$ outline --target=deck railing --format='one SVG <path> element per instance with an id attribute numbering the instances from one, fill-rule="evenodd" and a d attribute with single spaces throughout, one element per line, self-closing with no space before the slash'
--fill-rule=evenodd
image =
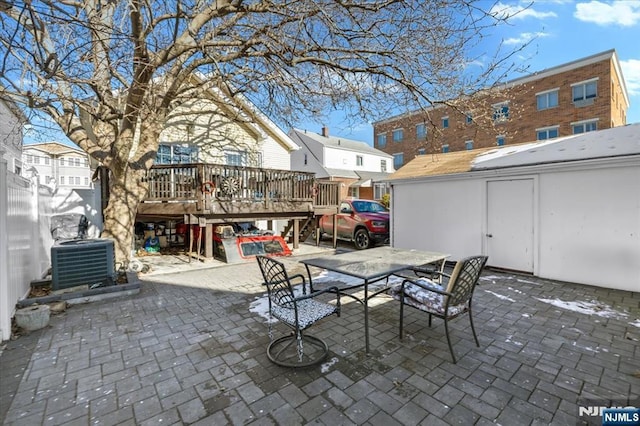
<path id="1" fill-rule="evenodd" d="M 220 201 L 312 201 L 315 206 L 336 206 L 339 202 L 339 191 L 338 184 L 334 182 L 317 182 L 313 173 L 295 171 L 197 163 L 190 164 L 154 165 L 149 171 L 145 179 L 149 184 L 149 194 L 145 201 L 169 201 L 198 202 L 208 197 Z"/>

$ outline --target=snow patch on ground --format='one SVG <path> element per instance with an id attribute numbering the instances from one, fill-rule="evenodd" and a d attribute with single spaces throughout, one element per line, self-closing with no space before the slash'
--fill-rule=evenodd
<path id="1" fill-rule="evenodd" d="M 333 365 L 334 365 L 338 362 L 338 358 L 336 357 L 332 357 L 328 362 L 321 364 L 321 373 L 327 373 Z"/>
<path id="2" fill-rule="evenodd" d="M 622 319 L 628 317 L 628 314 L 614 310 L 608 305 L 594 301 L 590 302 L 580 301 L 565 301 L 558 299 L 545 299 L 537 298 L 538 300 L 560 308 L 589 315 L 594 315 L 606 318 Z"/>
<path id="3" fill-rule="evenodd" d="M 505 341 L 507 343 L 511 343 L 517 346 L 523 346 L 525 345 L 521 342 L 517 342 L 519 341 L 512 340 L 513 336 L 514 335 L 509 335 Z"/>
<path id="4" fill-rule="evenodd" d="M 515 302 L 515 300 L 503 295 L 488 290 L 484 290 L 485 292 L 493 295 L 498 298 L 502 300 L 506 300 L 511 302 Z"/>
<path id="5" fill-rule="evenodd" d="M 640 319 L 636 319 L 634 322 L 630 322 L 629 324 L 636 327 L 640 328 Z"/>

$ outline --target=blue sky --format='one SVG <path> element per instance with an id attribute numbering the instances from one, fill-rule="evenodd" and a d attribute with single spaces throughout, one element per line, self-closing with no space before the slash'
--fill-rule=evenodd
<path id="1" fill-rule="evenodd" d="M 513 48 L 530 41 L 530 45 L 517 57 L 523 66 L 528 66 L 528 74 L 612 49 L 616 49 L 630 100 L 630 106 L 627 112 L 627 123 L 640 123 L 640 1 L 632 0 L 606 1 L 544 0 L 533 1 L 531 6 L 523 9 L 532 2 L 504 1 L 496 5 L 498 10 L 506 11 L 511 15 L 515 12 L 521 11 L 511 18 L 510 25 L 501 27 L 485 40 L 487 54 L 495 51 L 501 40 L 506 48 Z M 364 122 L 354 124 L 344 122 L 341 112 L 334 112 L 326 124 L 332 135 L 363 141 L 372 144 L 373 138 L 373 127 L 370 123 Z M 323 123 L 306 122 L 297 124 L 298 128 L 320 132 Z M 509 79 L 518 77 L 524 74 L 512 74 Z M 487 1 L 488 9 L 494 2 Z"/>

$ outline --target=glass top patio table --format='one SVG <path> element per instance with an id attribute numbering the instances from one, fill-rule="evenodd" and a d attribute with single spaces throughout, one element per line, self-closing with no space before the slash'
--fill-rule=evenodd
<path id="1" fill-rule="evenodd" d="M 368 300 L 386 289 L 377 291 L 369 296 L 368 291 L 369 284 L 381 280 L 401 271 L 428 264 L 443 263 L 450 255 L 435 252 L 387 247 L 378 247 L 376 248 L 333 255 L 322 256 L 299 261 L 306 266 L 308 275 L 311 281 L 310 266 L 316 267 L 362 279 L 362 284 L 348 287 L 348 289 L 362 286 L 364 290 L 364 296 L 362 300 L 353 297 L 364 305 L 365 329 L 365 350 L 369 353 L 368 301 Z"/>

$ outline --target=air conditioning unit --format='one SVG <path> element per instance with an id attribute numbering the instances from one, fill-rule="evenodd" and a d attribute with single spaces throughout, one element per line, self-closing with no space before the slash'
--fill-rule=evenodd
<path id="1" fill-rule="evenodd" d="M 55 290 L 68 288 L 77 286 L 86 285 L 90 288 L 113 285 L 115 284 L 115 259 L 114 244 L 112 240 L 102 239 L 80 239 L 78 240 L 69 240 L 57 243 L 51 248 L 52 273 L 52 289 Z"/>

